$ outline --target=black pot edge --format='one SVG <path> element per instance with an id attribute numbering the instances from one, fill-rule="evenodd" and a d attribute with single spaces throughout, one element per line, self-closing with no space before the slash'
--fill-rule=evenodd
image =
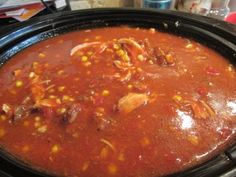
<path id="1" fill-rule="evenodd" d="M 0 42 L 2 37 L 12 33 L 17 30 L 21 30 L 23 28 L 27 28 L 28 26 L 33 24 L 52 25 L 57 19 L 62 18 L 65 16 L 72 16 L 75 14 L 80 13 L 84 14 L 89 13 L 97 14 L 95 13 L 105 13 L 114 12 L 119 13 L 117 12 L 128 13 L 132 13 L 136 12 L 141 13 L 157 13 L 165 15 L 176 16 L 174 17 L 184 18 L 184 19 L 189 21 L 193 21 L 196 23 L 202 24 L 204 28 L 212 28 L 216 30 L 216 31 L 219 30 L 221 36 L 225 34 L 230 34 L 231 39 L 233 44 L 236 44 L 236 43 L 235 39 L 231 37 L 236 35 L 236 26 L 229 24 L 225 22 L 212 19 L 205 17 L 194 15 L 190 15 L 186 13 L 181 13 L 173 11 L 159 11 L 147 9 L 143 10 L 144 9 L 134 9 L 126 8 L 120 9 L 114 8 L 111 8 L 107 9 L 99 9 L 81 10 L 73 12 L 66 12 L 55 14 L 50 15 L 33 19 L 20 24 L 13 25 L 6 28 L 0 32 Z M 22 167 L 26 170 L 31 171 L 31 168 L 26 165 L 26 166 L 19 164 L 18 165 Z M 228 161 L 228 159 L 226 156 L 226 161 Z"/>
<path id="2" fill-rule="evenodd" d="M 111 11 L 114 12 L 126 12 L 126 14 L 129 10 L 129 13 L 138 12 L 147 13 L 152 12 L 156 13 L 155 12 L 167 14 L 181 17 L 192 21 L 196 21 L 200 23 L 210 24 L 208 26 L 216 27 L 222 29 L 220 30 L 226 31 L 232 34 L 236 35 L 236 25 L 220 20 L 208 17 L 195 14 L 185 13 L 187 12 L 181 12 L 173 10 L 166 10 L 146 8 L 95 8 L 91 9 L 86 9 L 71 11 L 67 11 L 59 12 L 52 14 L 42 16 L 33 18 L 23 22 L 15 23 L 17 24 L 12 24 L 2 28 L 0 32 L 0 37 L 1 39 L 1 34 L 5 34 L 9 32 L 14 31 L 19 27 L 24 27 L 29 25 L 30 24 L 38 22 L 47 20 L 50 24 L 52 22 L 51 19 L 59 18 L 68 15 L 73 15 L 78 13 L 99 13 L 103 12 L 108 13 Z"/>

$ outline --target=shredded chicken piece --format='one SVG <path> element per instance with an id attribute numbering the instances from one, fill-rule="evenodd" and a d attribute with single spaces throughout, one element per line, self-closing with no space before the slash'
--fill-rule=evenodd
<path id="1" fill-rule="evenodd" d="M 132 75 L 130 71 L 128 71 L 125 75 L 120 78 L 120 81 L 123 82 L 127 82 L 131 80 Z"/>
<path id="2" fill-rule="evenodd" d="M 36 107 L 40 107 L 44 106 L 45 107 L 54 107 L 58 106 L 58 104 L 56 100 L 57 99 L 41 99 L 43 100 L 38 100 L 35 105 Z"/>
<path id="3" fill-rule="evenodd" d="M 36 102 L 44 98 L 45 94 L 45 90 L 43 86 L 40 84 L 34 84 L 31 86 L 31 90 L 32 96 L 34 101 Z"/>
<path id="4" fill-rule="evenodd" d="M 108 44 L 107 43 L 103 43 L 99 48 L 98 50 L 94 52 L 94 53 L 91 57 L 91 58 L 96 57 L 96 55 L 103 53 L 108 47 Z"/>
<path id="5" fill-rule="evenodd" d="M 55 87 L 55 84 L 53 84 L 51 85 L 44 89 L 46 90 L 46 91 L 51 89 Z"/>
<path id="6" fill-rule="evenodd" d="M 129 67 L 131 66 L 126 63 L 122 62 L 119 60 L 114 60 L 113 63 L 117 68 L 124 71 L 128 69 L 128 67 Z"/>
<path id="7" fill-rule="evenodd" d="M 115 149 L 114 145 L 107 140 L 105 139 L 100 139 L 100 143 L 101 142 L 108 146 L 109 147 L 114 151 L 115 151 Z"/>
<path id="8" fill-rule="evenodd" d="M 12 109 L 10 105 L 6 104 L 3 104 L 2 107 L 2 111 L 3 109 L 4 113 L 8 114 Z"/>
<path id="9" fill-rule="evenodd" d="M 136 109 L 137 108 L 148 103 L 149 99 L 149 98 L 146 94 L 134 93 L 130 93 L 120 99 L 118 103 L 118 110 L 121 112 L 125 113 L 129 113 Z"/>
<path id="10" fill-rule="evenodd" d="M 175 65 L 176 60 L 171 53 L 167 52 L 166 52 L 162 49 L 159 47 L 154 49 L 157 61 L 159 64 L 160 65 L 164 65 L 164 66 L 166 65 L 171 66 Z"/>
<path id="11" fill-rule="evenodd" d="M 215 111 L 205 102 L 206 101 L 200 100 L 201 103 L 204 107 L 210 116 L 211 118 L 212 116 L 212 118 L 216 116 L 216 115 Z"/>
<path id="12" fill-rule="evenodd" d="M 205 101 L 201 100 L 197 101 L 199 102 L 193 102 L 190 104 L 194 114 L 194 118 L 195 117 L 199 119 L 201 119 L 214 118 L 216 116 L 215 112 Z"/>
<path id="13" fill-rule="evenodd" d="M 147 85 L 139 81 L 136 81 L 132 83 L 133 86 L 136 90 L 144 92 L 145 91 L 148 89 Z"/>
<path id="14" fill-rule="evenodd" d="M 78 45 L 71 49 L 70 55 L 73 56 L 77 51 L 94 45 L 99 45 L 102 43 L 100 42 L 91 42 L 87 43 L 83 43 Z"/>

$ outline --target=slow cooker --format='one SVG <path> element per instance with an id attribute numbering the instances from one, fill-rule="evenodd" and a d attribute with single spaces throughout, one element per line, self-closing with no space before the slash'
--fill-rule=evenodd
<path id="1" fill-rule="evenodd" d="M 3 28 L 0 32 L 0 63 L 3 64 L 14 55 L 27 47 L 32 45 L 40 41 L 62 34 L 72 31 L 84 29 L 111 26 L 118 26 L 125 25 L 139 27 L 153 27 L 165 32 L 181 35 L 198 41 L 217 51 L 228 59 L 234 64 L 236 60 L 236 26 L 218 20 L 196 15 L 173 11 L 168 11 L 144 9 L 127 9 L 98 9 L 82 10 L 70 12 L 62 12 L 33 19 L 28 21 Z M 236 177 L 236 145 L 229 147 L 209 161 L 186 171 L 171 175 L 169 177 L 185 177 L 189 176 L 194 177 Z M 48 177 L 48 175 L 36 170 L 2 150 L 0 151 L 0 176 L 8 177 Z"/>

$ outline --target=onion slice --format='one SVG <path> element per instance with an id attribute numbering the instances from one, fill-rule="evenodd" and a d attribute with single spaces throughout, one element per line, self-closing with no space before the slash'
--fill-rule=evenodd
<path id="1" fill-rule="evenodd" d="M 136 48 L 142 53 L 144 52 L 143 49 L 140 44 L 137 44 L 139 43 L 134 40 L 130 38 L 122 38 L 118 40 L 118 43 L 123 44 L 128 44 L 134 46 Z"/>
<path id="2" fill-rule="evenodd" d="M 87 43 L 83 43 L 78 45 L 71 49 L 70 55 L 73 56 L 77 51 L 94 45 L 99 45 L 102 43 L 100 42 L 91 42 Z"/>

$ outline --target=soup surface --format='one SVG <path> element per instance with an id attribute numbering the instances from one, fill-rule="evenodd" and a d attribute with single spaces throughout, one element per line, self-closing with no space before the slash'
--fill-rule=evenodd
<path id="1" fill-rule="evenodd" d="M 157 31 L 153 29 L 144 29 L 124 27 L 113 27 L 73 32 L 43 41 L 28 48 L 19 53 L 0 68 L 0 143 L 3 148 L 33 166 L 62 176 L 85 177 L 105 177 L 109 176 L 126 177 L 158 177 L 188 168 L 210 158 L 225 147 L 235 137 L 236 125 L 236 77 L 235 68 L 224 58 L 212 50 L 198 43 L 188 39 Z"/>

